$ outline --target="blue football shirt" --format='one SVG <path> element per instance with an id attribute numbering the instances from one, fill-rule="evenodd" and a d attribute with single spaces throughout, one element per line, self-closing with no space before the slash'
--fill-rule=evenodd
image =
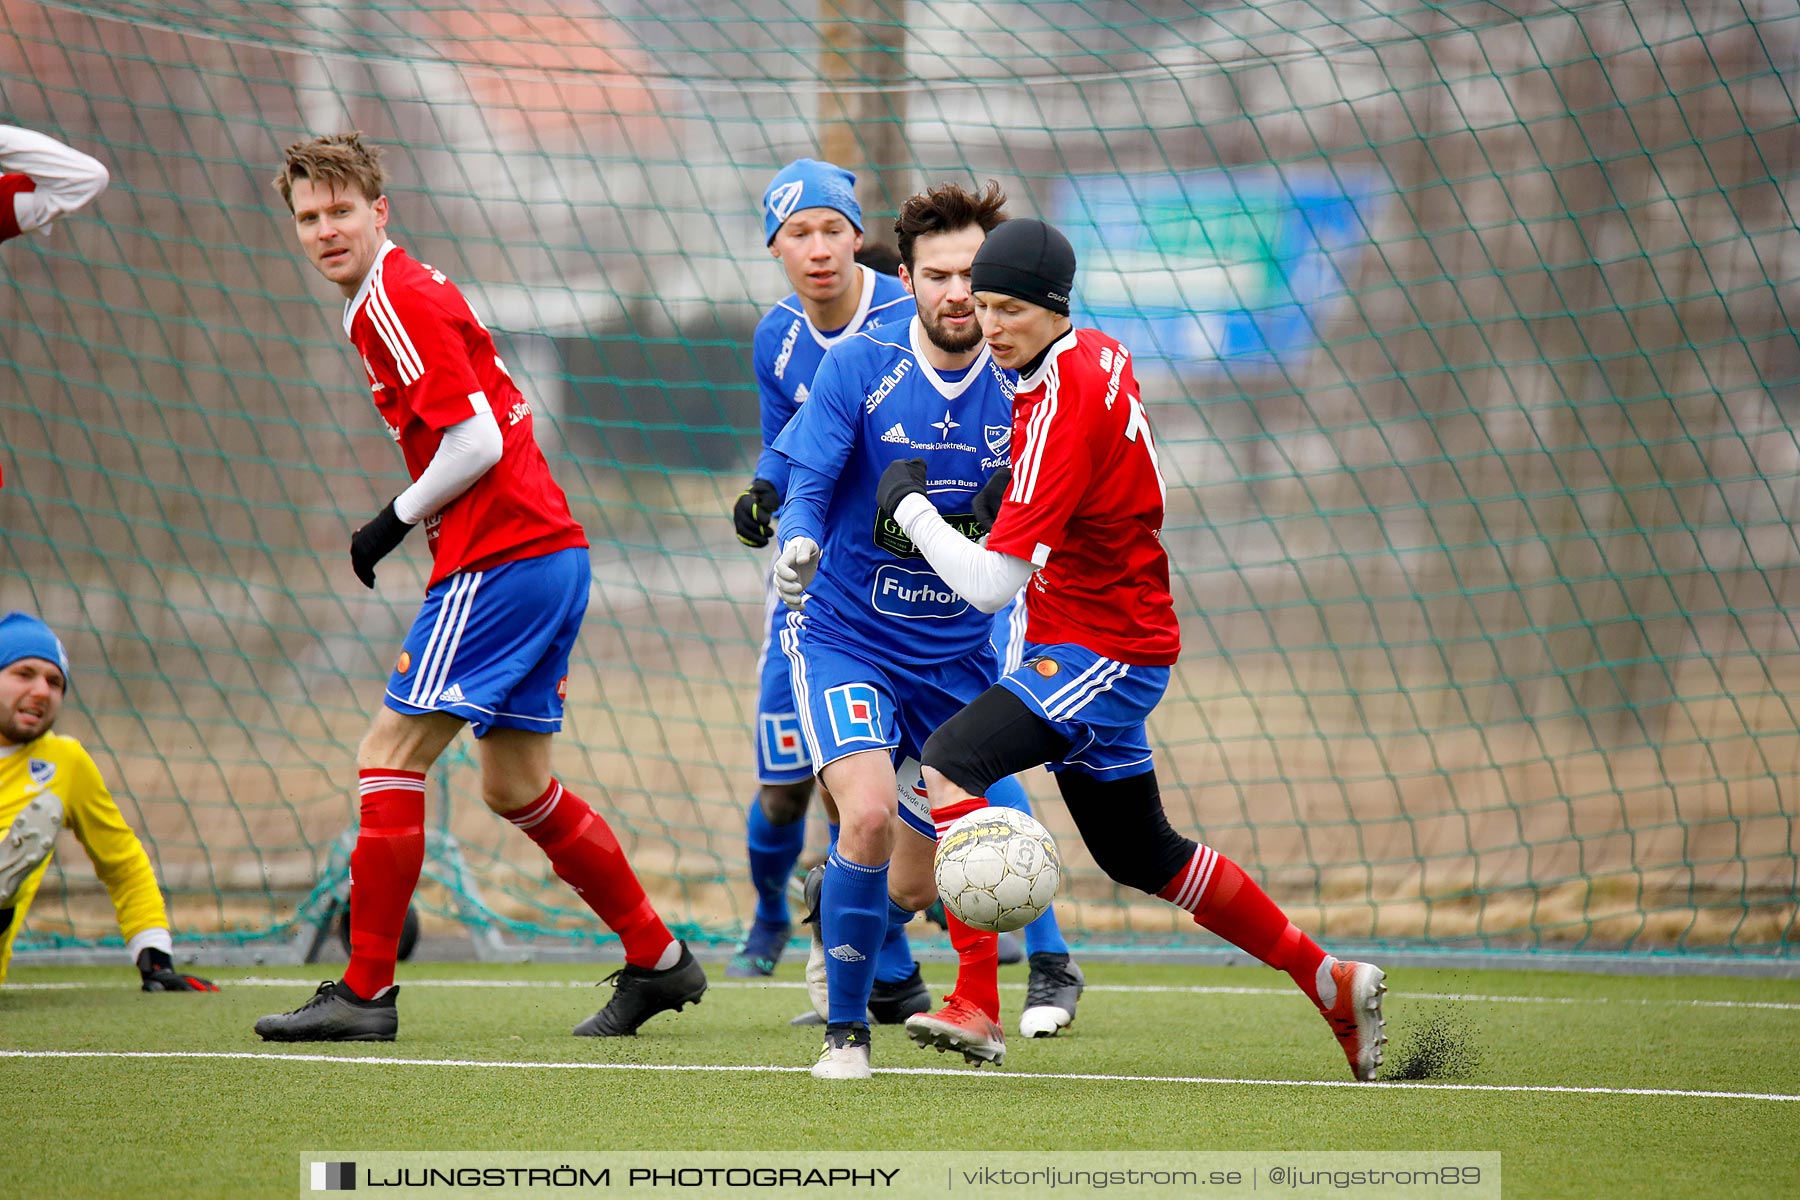
<path id="1" fill-rule="evenodd" d="M 791 293 L 761 318 L 753 337 L 753 365 L 758 387 L 762 445 L 754 476 L 769 480 L 784 497 L 787 490 L 787 461 L 772 449 L 777 437 L 808 398 L 818 366 L 829 349 L 862 330 L 888 325 L 904 326 L 915 314 L 914 300 L 898 279 L 860 266 L 861 297 L 857 311 L 845 328 L 830 333 L 817 329 L 808 318 L 796 293 Z"/>
<path id="2" fill-rule="evenodd" d="M 781 541 L 809 536 L 822 548 L 805 611 L 808 632 L 877 652 L 886 661 L 922 666 L 974 654 L 990 638 L 992 618 L 969 604 L 944 583 L 894 521 L 878 521 L 875 487 L 890 462 L 919 457 L 927 463 L 928 499 L 958 528 L 978 537 L 970 511 L 973 495 L 996 469 L 1010 464 L 1012 398 L 1017 376 L 994 363 L 985 346 L 971 367 L 949 376 L 934 369 L 920 350 L 925 334 L 917 319 L 863 331 L 830 349 L 817 371 L 809 399 L 777 439 L 775 449 L 790 462 L 789 490 L 782 512 Z"/>

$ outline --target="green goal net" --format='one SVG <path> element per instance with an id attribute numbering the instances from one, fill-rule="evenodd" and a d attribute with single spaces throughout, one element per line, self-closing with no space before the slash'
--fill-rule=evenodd
<path id="1" fill-rule="evenodd" d="M 908 193 L 937 180 L 1000 181 L 1015 212 L 1057 222 L 1080 252 L 1076 315 L 1132 346 L 1170 485 L 1166 533 L 1187 648 L 1150 730 L 1173 823 L 1246 865 L 1304 926 L 1340 945 L 1789 956 L 1795 936 L 1800 799 L 1800 441 L 1800 236 L 1796 232 L 1800 15 L 1790 0 L 1475 3 L 793 0 L 0 1 L 0 120 L 45 131 L 105 161 L 114 183 L 91 209 L 0 249 L 0 606 L 41 612 L 71 646 L 74 688 L 63 728 L 86 742 L 153 855 L 181 937 L 254 947 L 288 944 L 317 914 L 355 812 L 354 752 L 424 585 L 423 547 L 408 547 L 368 593 L 349 574 L 347 535 L 406 482 L 340 326 L 337 295 L 304 264 L 270 178 L 285 143 L 351 127 L 388 146 L 395 239 L 463 284 L 537 411 L 539 437 L 592 540 L 595 581 L 555 769 L 613 821 L 660 908 L 693 937 L 734 940 L 751 911 L 743 847 L 766 559 L 736 543 L 727 514 L 757 448 L 749 330 L 787 287 L 762 246 L 757 198 L 782 162 L 814 154 L 855 168 L 872 233 Z M 466 745 L 432 775 L 434 852 L 423 906 L 511 945 L 593 947 L 603 933 L 526 840 L 484 810 Z M 1114 888 L 1093 866 L 1041 773 L 1027 782 L 1070 862 L 1063 925 L 1090 947 L 1204 942 L 1181 912 Z M 79 848 L 64 845 L 21 946 L 86 946 L 118 932 Z"/>

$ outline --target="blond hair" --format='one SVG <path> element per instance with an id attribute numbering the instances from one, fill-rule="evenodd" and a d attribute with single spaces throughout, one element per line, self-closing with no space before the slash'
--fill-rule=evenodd
<path id="1" fill-rule="evenodd" d="M 354 188 L 372 203 L 384 194 L 386 178 L 379 147 L 363 143 L 360 131 L 318 136 L 286 147 L 284 164 L 272 184 L 293 212 L 292 185 L 295 180 L 309 179 L 319 186 L 338 191 Z"/>

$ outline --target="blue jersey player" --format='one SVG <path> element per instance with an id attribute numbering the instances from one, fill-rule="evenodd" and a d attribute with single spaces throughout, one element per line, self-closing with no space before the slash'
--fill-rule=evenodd
<path id="1" fill-rule="evenodd" d="M 925 908 L 936 895 L 931 870 L 936 824 L 961 815 L 921 804 L 915 788 L 900 796 L 895 762 L 914 759 L 937 724 L 997 677 L 991 618 L 954 595 L 898 530 L 879 521 L 875 483 L 894 460 L 920 458 L 933 504 L 975 536 L 974 503 L 985 482 L 1009 461 L 1013 376 L 997 367 L 981 343 L 968 283 L 975 251 L 1001 218 L 1004 196 L 993 185 L 980 197 L 946 184 L 908 200 L 896 225 L 905 278 L 919 303 L 913 322 L 864 331 L 829 352 L 815 377 L 811 398 L 777 440 L 776 448 L 791 464 L 775 584 L 791 609 L 780 643 L 789 660 L 803 737 L 842 818 L 842 832 L 826 865 L 807 882 L 819 917 L 813 948 L 827 991 L 827 1037 L 813 1073 L 822 1079 L 865 1078 L 870 1074 L 866 1011 L 876 951 L 895 916 Z M 919 1044 L 957 1050 L 972 1062 L 1002 1061 L 995 938 L 950 919 L 951 937 L 959 956 L 959 978 L 942 1011 L 909 1017 L 907 1031 Z"/>
<path id="2" fill-rule="evenodd" d="M 851 172 L 804 157 L 784 167 L 768 185 L 763 202 L 766 241 L 771 255 L 781 262 L 793 292 L 768 311 L 756 329 L 752 346 L 762 429 L 762 447 L 752 482 L 735 504 L 733 518 L 740 541 L 754 547 L 766 546 L 788 477 L 787 461 L 772 449 L 777 437 L 808 398 L 816 371 L 827 350 L 862 330 L 911 321 L 915 303 L 897 278 L 859 266 L 854 257 L 862 246 L 862 216 Z M 787 663 L 775 638 L 786 612 L 770 590 L 767 600 L 768 627 L 758 661 L 760 688 L 755 725 L 759 791 L 747 814 L 747 848 L 751 879 L 757 895 L 756 912 L 745 942 L 726 969 L 731 977 L 771 975 L 792 931 L 785 888 L 804 846 L 806 814 L 813 787 L 813 771 L 792 694 Z M 878 959 L 877 987 L 871 1003 L 876 1019 L 897 1022 L 930 1004 L 901 926 L 897 924 Z"/>

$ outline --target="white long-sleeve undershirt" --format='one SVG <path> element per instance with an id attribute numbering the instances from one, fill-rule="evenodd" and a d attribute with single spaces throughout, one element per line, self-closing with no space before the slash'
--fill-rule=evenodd
<path id="1" fill-rule="evenodd" d="M 435 514 L 470 487 L 501 459 L 503 451 L 503 438 L 494 415 L 486 410 L 444 430 L 439 446 L 431 461 L 415 482 L 396 497 L 394 504 L 395 514 L 403 522 L 414 524 Z"/>
<path id="2" fill-rule="evenodd" d="M 1031 562 L 976 545 L 948 524 L 923 494 L 913 493 L 901 501 L 896 511 L 896 520 L 940 577 L 957 593 L 985 613 L 996 613 L 1018 594 L 1036 568 Z"/>
<path id="3" fill-rule="evenodd" d="M 110 177 L 106 167 L 97 160 L 43 134 L 16 126 L 0 124 L 0 174 L 25 174 L 35 183 L 35 191 L 18 193 L 12 200 L 20 232 L 43 230 L 49 223 L 90 203 L 109 185 Z"/>

